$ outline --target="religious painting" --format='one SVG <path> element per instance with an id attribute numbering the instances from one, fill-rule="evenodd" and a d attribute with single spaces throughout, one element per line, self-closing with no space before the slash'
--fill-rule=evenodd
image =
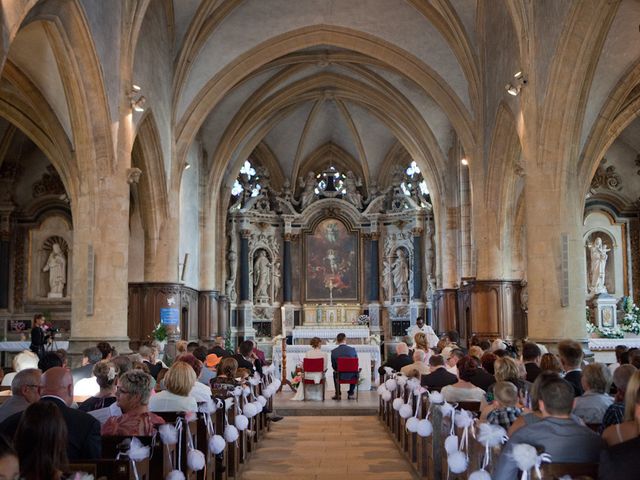
<path id="1" fill-rule="evenodd" d="M 357 233 L 349 231 L 341 221 L 336 219 L 326 219 L 319 223 L 313 233 L 305 236 L 305 255 L 306 261 L 305 290 L 306 301 L 325 302 L 331 303 L 335 302 L 358 301 L 358 238 Z"/>

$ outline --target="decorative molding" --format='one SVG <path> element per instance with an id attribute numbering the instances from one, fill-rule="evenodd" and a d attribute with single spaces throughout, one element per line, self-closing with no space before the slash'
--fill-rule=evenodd
<path id="1" fill-rule="evenodd" d="M 32 195 L 34 199 L 45 195 L 58 195 L 67 194 L 63 183 L 57 171 L 53 165 L 47 165 L 47 172 L 42 175 L 41 179 L 33 184 L 32 189 Z"/>
<path id="2" fill-rule="evenodd" d="M 138 184 L 141 176 L 142 174 L 142 170 L 138 168 L 134 167 L 127 169 L 127 183 L 130 185 L 134 184 Z"/>
<path id="3" fill-rule="evenodd" d="M 606 189 L 616 191 L 620 191 L 622 188 L 622 180 L 620 175 L 616 171 L 616 167 L 612 165 L 605 167 L 606 161 L 608 161 L 604 157 L 591 182 L 591 190 Z M 636 165 L 638 165 L 638 158 L 636 158 Z"/>

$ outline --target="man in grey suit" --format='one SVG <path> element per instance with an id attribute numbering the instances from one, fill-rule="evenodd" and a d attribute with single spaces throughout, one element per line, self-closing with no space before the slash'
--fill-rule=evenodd
<path id="1" fill-rule="evenodd" d="M 17 373 L 13 379 L 11 385 L 11 390 L 12 394 L 0 407 L 0 422 L 4 421 L 8 417 L 16 413 L 24 411 L 30 404 L 40 400 L 40 395 L 39 391 L 41 372 L 37 369 L 24 369 Z"/>
<path id="2" fill-rule="evenodd" d="M 335 400 L 341 400 L 340 386 L 338 382 L 337 363 L 338 358 L 356 358 L 358 357 L 356 349 L 346 344 L 346 334 L 342 333 L 339 333 L 336 338 L 338 346 L 331 351 L 331 358 L 332 366 L 334 373 L 334 382 L 336 394 L 332 398 Z M 354 399 L 354 394 L 356 383 L 349 384 L 348 399 L 350 400 Z M 341 374 L 339 379 L 346 380 L 356 379 L 358 375 L 357 373 L 353 374 Z"/>
<path id="3" fill-rule="evenodd" d="M 602 438 L 585 426 L 578 424 L 570 417 L 574 401 L 574 390 L 572 385 L 558 376 L 541 383 L 539 387 L 539 408 L 543 415 L 543 420 L 523 427 L 513 434 L 501 453 L 492 476 L 493 480 L 510 480 L 519 478 L 517 465 L 513 455 L 513 449 L 515 445 L 525 443 L 542 449 L 551 456 L 551 463 L 598 463 L 600 452 L 604 444 Z"/>

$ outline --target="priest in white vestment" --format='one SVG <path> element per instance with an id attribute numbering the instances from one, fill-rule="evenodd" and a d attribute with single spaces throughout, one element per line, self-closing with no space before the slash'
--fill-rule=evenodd
<path id="1" fill-rule="evenodd" d="M 422 332 L 427 336 L 427 340 L 430 348 L 435 348 L 439 340 L 437 336 L 431 326 L 425 325 L 424 321 L 422 317 L 418 317 L 416 320 L 416 324 L 407 329 L 407 335 L 413 339 L 416 333 Z"/>

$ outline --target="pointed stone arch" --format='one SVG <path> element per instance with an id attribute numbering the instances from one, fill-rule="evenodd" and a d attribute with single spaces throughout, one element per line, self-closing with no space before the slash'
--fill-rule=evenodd
<path id="1" fill-rule="evenodd" d="M 341 147 L 332 142 L 327 142 L 308 154 L 297 169 L 294 169 L 294 179 L 305 176 L 307 172 L 311 170 L 314 165 L 319 166 L 326 163 L 330 160 L 337 170 L 345 174 L 349 171 L 351 171 L 363 180 L 366 185 L 367 181 L 367 177 L 360 163 Z M 314 171 L 316 174 L 321 172 Z"/>

